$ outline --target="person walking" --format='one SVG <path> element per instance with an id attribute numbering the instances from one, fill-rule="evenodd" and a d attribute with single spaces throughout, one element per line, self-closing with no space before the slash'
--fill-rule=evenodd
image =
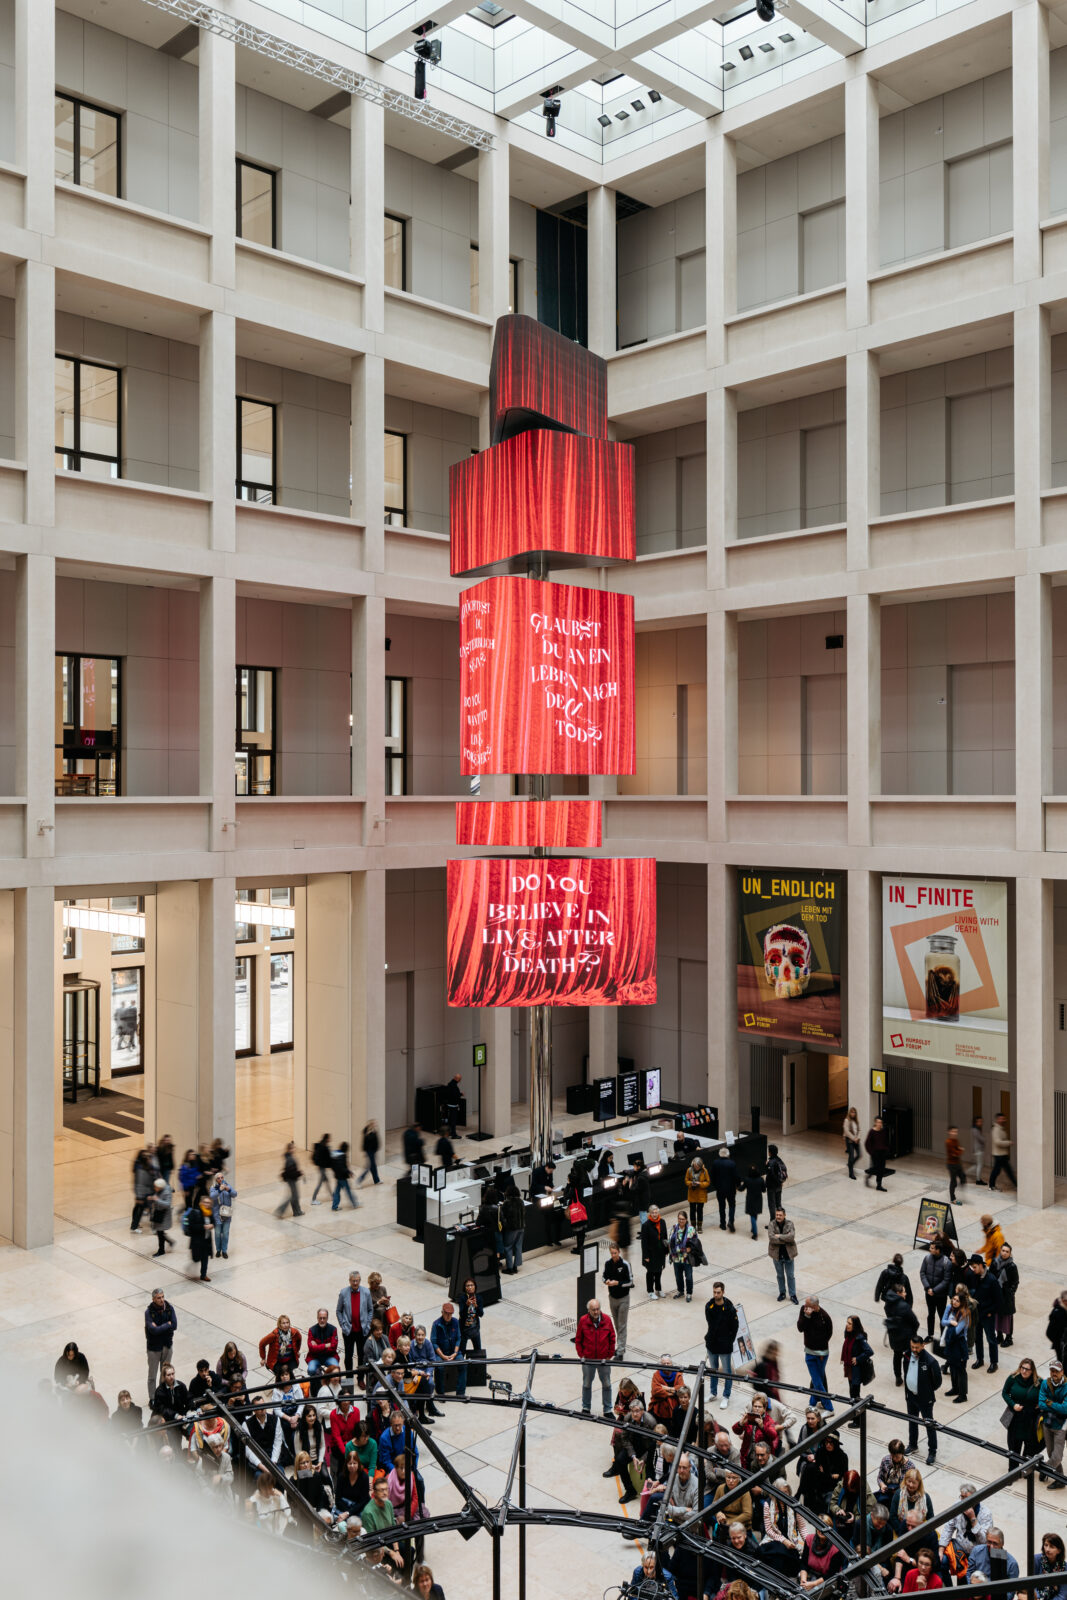
<path id="1" fill-rule="evenodd" d="M 719 1150 L 710 1170 L 718 1204 L 720 1231 L 735 1232 L 734 1225 L 736 1197 L 739 1181 L 738 1168 L 724 1145 Z"/>
<path id="2" fill-rule="evenodd" d="M 325 1133 L 316 1143 L 311 1151 L 311 1159 L 319 1174 L 311 1199 L 311 1206 L 321 1204 L 318 1197 L 321 1189 L 325 1187 L 328 1199 L 332 1193 L 330 1179 L 332 1172 L 332 1160 L 329 1134 Z"/>
<path id="3" fill-rule="evenodd" d="M 287 1207 L 291 1207 L 293 1218 L 303 1215 L 300 1204 L 298 1186 L 302 1173 L 296 1158 L 296 1146 L 292 1140 L 285 1147 L 281 1180 L 288 1190 L 288 1194 L 275 1210 L 275 1216 L 281 1218 L 285 1213 Z"/>
<path id="4" fill-rule="evenodd" d="M 778 1301 L 784 1301 L 788 1295 L 793 1304 L 797 1304 L 794 1263 L 797 1253 L 794 1223 L 787 1219 L 785 1211 L 779 1203 L 768 1225 L 768 1253 L 774 1264 L 778 1287 Z"/>
<path id="5" fill-rule="evenodd" d="M 855 1181 L 856 1177 L 854 1169 L 860 1153 L 861 1128 L 856 1108 L 850 1105 L 842 1126 L 842 1132 L 844 1140 L 848 1172 L 849 1178 Z"/>
<path id="6" fill-rule="evenodd" d="M 700 1156 L 694 1156 L 685 1174 L 689 1212 L 689 1218 L 698 1232 L 702 1231 L 704 1206 L 711 1181 L 710 1175 Z"/>
<path id="7" fill-rule="evenodd" d="M 984 1186 L 985 1181 L 983 1175 L 986 1146 L 983 1118 L 979 1115 L 972 1118 L 971 1131 L 971 1150 L 974 1167 L 974 1181 L 977 1186 Z"/>
<path id="8" fill-rule="evenodd" d="M 1048 1467 L 1055 1473 L 1061 1473 L 1065 1439 L 1067 1435 L 1067 1382 L 1062 1361 L 1058 1358 L 1051 1360 L 1048 1376 L 1040 1383 L 1038 1409 L 1042 1424 Z M 1042 1470 L 1040 1477 L 1055 1490 L 1061 1490 L 1065 1485 Z"/>
<path id="9" fill-rule="evenodd" d="M 1013 1465 L 1037 1452 L 1038 1405 L 1040 1397 L 1041 1381 L 1032 1358 L 1024 1357 L 1014 1372 L 1007 1377 L 1001 1391 L 1005 1408 L 1001 1420 L 1006 1429 L 1008 1448 L 1013 1458 Z"/>
<path id="10" fill-rule="evenodd" d="M 691 1301 L 693 1290 L 693 1272 L 694 1262 L 700 1259 L 701 1249 L 696 1230 L 683 1211 L 679 1211 L 675 1225 L 670 1234 L 668 1243 L 669 1255 L 674 1271 L 676 1286 L 675 1300 L 684 1296 L 687 1302 Z"/>
<path id="11" fill-rule="evenodd" d="M 991 1134 L 993 1162 L 989 1180 L 990 1190 L 996 1190 L 997 1180 L 1002 1172 L 1006 1173 L 1014 1187 L 1018 1187 L 1017 1180 L 1011 1164 L 1011 1151 L 1012 1143 L 1005 1114 L 1001 1112 L 995 1116 Z"/>
<path id="12" fill-rule="evenodd" d="M 131 1232 L 135 1233 L 139 1230 L 143 1216 L 152 1199 L 156 1174 L 151 1163 L 148 1149 L 141 1149 L 135 1157 L 132 1172 L 134 1195 L 134 1202 L 131 1217 Z"/>
<path id="13" fill-rule="evenodd" d="M 935 1241 L 930 1246 L 922 1261 L 920 1268 L 920 1283 L 925 1299 L 927 1318 L 927 1337 L 938 1340 L 944 1312 L 952 1285 L 952 1268 L 950 1260 L 942 1251 L 940 1244 Z"/>
<path id="14" fill-rule="evenodd" d="M 881 1117 L 876 1117 L 865 1141 L 865 1148 L 871 1163 L 865 1173 L 865 1185 L 869 1186 L 872 1175 L 876 1180 L 876 1189 L 885 1193 L 883 1181 L 889 1153 L 889 1139 Z"/>
<path id="15" fill-rule="evenodd" d="M 365 1178 L 370 1174 L 373 1185 L 378 1185 L 381 1181 L 378 1171 L 377 1158 L 380 1147 L 380 1136 L 377 1122 L 373 1119 L 363 1126 L 361 1137 L 361 1147 L 365 1160 L 365 1164 L 357 1180 L 357 1188 L 361 1185 Z"/>
<path id="16" fill-rule="evenodd" d="M 581 1409 L 583 1415 L 591 1415 L 592 1388 L 594 1377 L 598 1377 L 601 1385 L 602 1414 L 605 1418 L 613 1419 L 610 1363 L 616 1351 L 616 1331 L 611 1319 L 603 1315 L 598 1299 L 591 1299 L 587 1304 L 587 1309 L 578 1322 L 574 1340 L 576 1351 L 582 1363 L 582 1392 Z"/>
<path id="17" fill-rule="evenodd" d="M 1004 1242 L 1003 1230 L 991 1214 L 986 1213 L 979 1218 L 983 1233 L 983 1240 L 980 1249 L 987 1268 L 995 1273 L 997 1260 Z"/>
<path id="18" fill-rule="evenodd" d="M 782 1204 L 782 1193 L 788 1177 L 786 1165 L 779 1155 L 778 1146 L 772 1143 L 768 1145 L 768 1158 L 764 1172 L 769 1213 L 773 1216 Z"/>
<path id="19" fill-rule="evenodd" d="M 640 1234 L 642 1261 L 646 1276 L 646 1291 L 649 1299 L 663 1298 L 662 1273 L 667 1256 L 668 1239 L 666 1227 L 657 1206 L 651 1206 L 646 1219 L 641 1225 Z"/>
<path id="20" fill-rule="evenodd" d="M 826 1367 L 833 1330 L 833 1322 L 828 1313 L 821 1308 L 817 1295 L 808 1295 L 800 1310 L 797 1322 L 797 1330 L 803 1337 L 805 1362 L 812 1381 L 811 1402 L 815 1404 L 816 1398 L 826 1411 L 833 1412 L 834 1407 L 828 1393 Z"/>
<path id="21" fill-rule="evenodd" d="M 224 1173 L 220 1171 L 216 1175 L 209 1194 L 209 1199 L 211 1204 L 215 1238 L 215 1254 L 223 1259 L 228 1259 L 228 1246 L 233 1206 L 237 1194 Z"/>
<path id="22" fill-rule="evenodd" d="M 156 1256 L 163 1256 L 167 1247 L 173 1248 L 173 1242 L 167 1231 L 172 1225 L 172 1191 L 168 1182 L 162 1176 L 154 1179 L 154 1190 L 151 1205 L 151 1222 L 157 1238 Z"/>
<path id="23" fill-rule="evenodd" d="M 331 1210 L 336 1211 L 340 1209 L 340 1202 L 342 1191 L 346 1195 L 353 1209 L 358 1208 L 360 1203 L 353 1192 L 350 1181 L 353 1174 L 348 1158 L 348 1154 L 350 1147 L 348 1141 L 343 1141 L 337 1151 L 332 1153 L 332 1165 L 335 1181 Z"/>
<path id="24" fill-rule="evenodd" d="M 511 1275 L 517 1274 L 522 1265 L 522 1255 L 525 1224 L 525 1206 L 522 1197 L 512 1183 L 507 1190 L 501 1203 L 501 1225 L 505 1267 L 506 1272 Z"/>
<path id="25" fill-rule="evenodd" d="M 968 1400 L 968 1368 L 971 1315 L 969 1301 L 959 1294 L 954 1293 L 941 1318 L 941 1354 L 952 1383 L 946 1394 L 953 1397 L 954 1403 L 963 1404 Z"/>
<path id="26" fill-rule="evenodd" d="M 211 1222 L 211 1203 L 209 1197 L 205 1196 L 190 1208 L 188 1215 L 188 1234 L 190 1242 L 190 1253 L 192 1261 L 199 1264 L 199 1277 L 202 1282 L 211 1282 L 207 1269 L 213 1254 Z"/>
<path id="27" fill-rule="evenodd" d="M 949 1177 L 949 1204 L 955 1204 L 957 1200 L 957 1185 L 961 1189 L 966 1186 L 966 1177 L 963 1164 L 964 1154 L 957 1125 L 950 1125 L 947 1131 L 945 1142 L 946 1164 Z M 965 1198 L 960 1194 L 961 1201 Z"/>
<path id="28" fill-rule="evenodd" d="M 172 1186 L 171 1181 L 175 1166 L 175 1149 L 173 1140 L 169 1134 L 164 1134 L 156 1146 L 156 1162 L 159 1174 L 167 1184 Z"/>
<path id="29" fill-rule="evenodd" d="M 1014 1260 L 1012 1246 L 1004 1241 L 1000 1247 L 999 1253 L 991 1263 L 991 1269 L 997 1278 L 1001 1293 L 1001 1309 L 997 1316 L 996 1329 L 997 1338 L 1001 1348 L 1010 1348 L 1013 1343 L 1013 1331 L 1016 1297 L 1019 1286 L 1019 1270 Z"/>
<path id="30" fill-rule="evenodd" d="M 444 1109 L 448 1127 L 449 1138 L 454 1142 L 457 1135 L 457 1122 L 462 1100 L 462 1075 L 456 1072 L 445 1087 L 444 1100 Z"/>
<path id="31" fill-rule="evenodd" d="M 608 1289 L 609 1313 L 616 1329 L 616 1356 L 623 1357 L 626 1349 L 630 1292 L 633 1286 L 633 1273 L 628 1261 L 624 1260 L 618 1243 L 611 1243 L 609 1250 L 609 1259 L 602 1270 L 602 1278 Z"/>
<path id="32" fill-rule="evenodd" d="M 756 1240 L 758 1236 L 758 1218 L 762 1215 L 765 1181 L 754 1165 L 740 1182 L 745 1194 L 745 1212 L 750 1224 L 751 1239 Z"/>
<path id="33" fill-rule="evenodd" d="M 916 1335 L 911 1341 L 904 1379 L 906 1407 L 909 1418 L 909 1451 L 917 1450 L 920 1417 L 926 1424 L 928 1451 L 925 1464 L 929 1466 L 935 1464 L 937 1449 L 937 1433 L 933 1423 L 935 1396 L 941 1384 L 941 1370 L 935 1358 L 925 1350 L 922 1336 Z"/>
<path id="34" fill-rule="evenodd" d="M 717 1279 L 713 1284 L 712 1296 L 705 1306 L 706 1331 L 705 1340 L 711 1376 L 709 1398 L 715 1400 L 718 1394 L 718 1380 L 720 1371 L 726 1376 L 720 1409 L 727 1410 L 732 1390 L 733 1353 L 739 1325 L 736 1307 L 726 1296 L 723 1282 Z"/>
<path id="35" fill-rule="evenodd" d="M 1063 1289 L 1052 1304 L 1046 1327 L 1046 1338 L 1049 1342 L 1054 1356 L 1063 1362 L 1067 1351 L 1067 1289 Z"/>
<path id="36" fill-rule="evenodd" d="M 166 1298 L 162 1288 L 154 1288 L 144 1314 L 144 1323 L 147 1357 L 148 1395 L 150 1404 L 159 1382 L 161 1369 L 172 1361 L 174 1336 L 178 1326 L 178 1320 L 173 1306 Z M 1067 1386 L 1063 1392 L 1067 1402 Z"/>

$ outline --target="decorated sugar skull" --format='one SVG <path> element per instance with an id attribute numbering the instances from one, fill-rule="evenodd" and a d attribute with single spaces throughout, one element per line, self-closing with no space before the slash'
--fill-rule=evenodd
<path id="1" fill-rule="evenodd" d="M 776 997 L 781 999 L 799 997 L 805 992 L 811 972 L 812 952 L 810 941 L 804 929 L 788 924 L 779 924 L 770 928 L 764 937 L 765 974 L 768 982 L 773 983 Z"/>

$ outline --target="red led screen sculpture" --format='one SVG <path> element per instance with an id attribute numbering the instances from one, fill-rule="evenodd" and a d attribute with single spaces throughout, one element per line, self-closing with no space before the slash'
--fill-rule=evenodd
<path id="1" fill-rule="evenodd" d="M 544 774 L 607 775 L 635 772 L 634 599 L 612 589 L 547 581 L 547 570 L 578 565 L 604 567 L 636 557 L 633 448 L 607 439 L 607 370 L 605 361 L 526 316 L 507 316 L 497 322 L 490 376 L 491 447 L 449 469 L 452 573 L 493 574 L 460 595 L 461 772 L 484 779 L 496 774 L 528 774 L 542 798 L 512 802 L 473 800 L 457 806 L 457 843 L 490 848 L 525 847 L 533 856 L 448 862 L 447 988 L 449 1005 L 484 1007 L 654 1004 L 656 999 L 655 930 L 656 869 L 654 860 L 577 857 L 570 852 L 601 847 L 600 801 L 549 801 Z M 531 1089 L 531 1142 L 537 1152 L 550 1136 L 544 1075 Z M 547 1038 L 547 1010 L 531 1028 L 531 1062 L 536 1075 L 534 1037 Z M 543 1099 L 538 1130 L 534 1127 L 536 1099 Z"/>

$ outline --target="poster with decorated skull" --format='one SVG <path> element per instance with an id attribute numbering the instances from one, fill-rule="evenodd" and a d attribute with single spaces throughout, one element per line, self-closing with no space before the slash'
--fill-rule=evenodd
<path id="1" fill-rule="evenodd" d="M 841 945 L 845 914 L 844 874 L 773 869 L 738 869 L 738 955 L 737 978 L 738 1028 L 744 1034 L 840 1049 L 842 1042 Z"/>

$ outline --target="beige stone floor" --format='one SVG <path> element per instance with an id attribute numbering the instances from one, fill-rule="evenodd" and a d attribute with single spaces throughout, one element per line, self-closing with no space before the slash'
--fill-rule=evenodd
<path id="1" fill-rule="evenodd" d="M 399 1135 L 389 1136 L 380 1187 L 363 1186 L 359 1210 L 308 1206 L 300 1219 L 277 1220 L 279 1155 L 290 1128 L 290 1062 L 283 1056 L 238 1063 L 237 1203 L 228 1262 L 214 1262 L 209 1286 L 192 1278 L 184 1241 L 162 1262 L 152 1260 L 153 1237 L 129 1232 L 129 1171 L 136 1139 L 117 1150 L 64 1134 L 57 1142 L 56 1241 L 33 1253 L 0 1246 L 0 1354 L 33 1382 L 48 1375 L 65 1339 L 74 1337 L 89 1356 L 97 1386 L 113 1407 L 119 1387 L 144 1390 L 142 1314 L 149 1290 L 160 1282 L 178 1310 L 177 1364 L 187 1378 L 201 1354 L 214 1360 L 231 1336 L 246 1350 L 255 1377 L 255 1343 L 284 1309 L 305 1329 L 320 1303 L 332 1307 L 350 1269 L 381 1270 L 396 1303 L 428 1323 L 440 1308 L 444 1286 L 421 1271 L 421 1249 L 393 1223 Z M 791 1174 L 785 1197 L 798 1234 L 797 1291 L 817 1292 L 836 1322 L 831 1377 L 841 1378 L 837 1353 L 846 1316 L 858 1311 L 876 1334 L 876 1399 L 895 1406 L 898 1398 L 873 1299 L 874 1280 L 895 1249 L 902 1250 L 917 1288 L 920 1256 L 909 1249 L 919 1200 L 945 1194 L 942 1168 L 920 1157 L 903 1163 L 883 1196 L 847 1179 L 836 1138 L 812 1133 L 781 1143 Z M 701 1270 L 693 1303 L 649 1302 L 640 1288 L 630 1315 L 629 1355 L 656 1360 L 663 1352 L 694 1363 L 703 1353 L 703 1304 L 714 1276 L 724 1277 L 729 1295 L 744 1306 L 758 1345 L 771 1336 L 784 1344 L 784 1380 L 802 1383 L 805 1373 L 793 1306 L 780 1304 L 764 1242 L 752 1243 L 740 1217 L 735 1235 L 720 1233 L 711 1212 L 704 1237 L 711 1268 Z M 543 1362 L 535 1392 L 559 1403 L 577 1403 L 576 1369 L 548 1365 L 550 1356 L 572 1352 L 555 1319 L 574 1315 L 574 1259 L 563 1250 L 529 1256 L 519 1277 L 504 1281 L 502 1302 L 487 1313 L 484 1332 L 490 1351 L 524 1356 L 536 1345 Z M 605 1429 L 538 1415 L 529 1424 L 528 1501 L 614 1513 L 618 1486 L 600 1475 L 607 1462 Z M 1045 1319 L 1065 1273 L 1063 1211 L 1027 1212 L 1009 1191 L 994 1208 L 1015 1248 L 1022 1278 L 1013 1355 L 1032 1354 L 1046 1372 Z M 628 1575 L 636 1559 L 634 1546 L 600 1532 L 556 1529 L 528 1533 L 530 1600 L 590 1600 Z M 995 1476 L 999 1460 L 975 1441 L 1000 1440 L 1001 1374 L 972 1373 L 969 1405 L 939 1404 L 938 1418 L 958 1428 L 961 1437 L 943 1440 L 937 1466 L 925 1475 L 936 1505 L 954 1496 L 964 1476 Z M 499 1404 L 450 1406 L 434 1437 L 480 1493 L 493 1500 L 502 1488 L 511 1449 L 513 1417 Z M 484 1593 L 489 1585 L 489 1541 L 445 1535 L 429 1542 L 428 1557 L 448 1593 Z M 1013 1553 L 1025 1559 L 1025 1503 L 1020 1493 L 998 1495 L 995 1511 Z M 990 1193 L 971 1188 L 956 1213 L 963 1245 L 975 1247 Z M 441 1469 L 422 1458 L 431 1510 L 444 1511 L 459 1504 Z M 1039 1491 L 1037 1526 L 1062 1529 L 1067 1497 Z M 873 1419 L 868 1464 L 875 1469 L 883 1443 L 903 1426 L 887 1417 Z M 515 1541 L 505 1545 L 505 1594 L 515 1593 Z M 857 1454 L 856 1434 L 844 1434 L 846 1450 Z M 514 1127 L 521 1131 L 525 1110 L 517 1106 Z M 724 1419 L 737 1416 L 738 1390 Z"/>

